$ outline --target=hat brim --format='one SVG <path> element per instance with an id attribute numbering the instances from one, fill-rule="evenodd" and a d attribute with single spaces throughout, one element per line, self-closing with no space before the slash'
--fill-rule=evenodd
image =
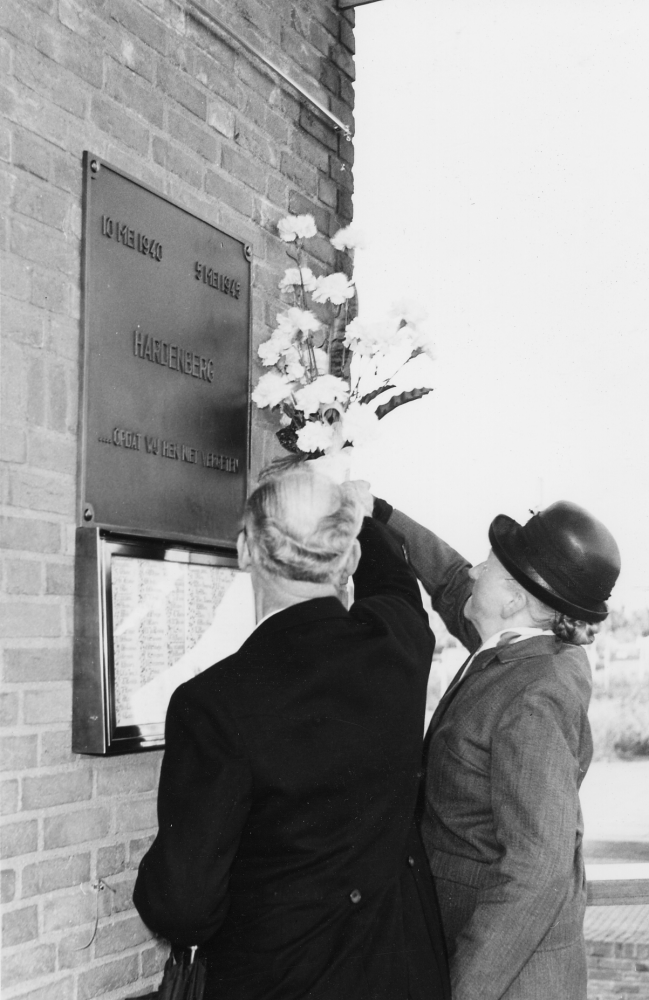
<path id="1" fill-rule="evenodd" d="M 501 563 L 521 586 L 539 600 L 553 609 L 572 618 L 592 624 L 603 621 L 609 615 L 607 606 L 603 601 L 590 608 L 585 608 L 546 588 L 530 575 L 534 568 L 531 563 L 523 537 L 521 525 L 507 515 L 499 514 L 492 522 L 489 529 L 489 538 L 493 552 Z"/>

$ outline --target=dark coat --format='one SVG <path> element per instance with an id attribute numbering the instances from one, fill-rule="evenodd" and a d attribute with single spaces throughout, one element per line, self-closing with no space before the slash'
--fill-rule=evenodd
<path id="1" fill-rule="evenodd" d="M 425 797 L 421 831 L 437 887 L 450 958 L 454 1000 L 586 1000 L 586 962 L 583 927 L 586 891 L 582 850 L 583 827 L 578 793 L 593 753 L 587 712 L 591 688 L 590 670 L 584 650 L 545 634 L 479 653 L 456 688 L 451 682 L 432 719 L 427 737 Z M 475 628 L 464 618 L 463 609 L 472 587 L 466 560 L 436 536 L 395 510 L 389 523 L 405 537 L 411 560 L 449 630 L 472 652 L 482 644 Z"/>
<path id="2" fill-rule="evenodd" d="M 133 900 L 147 925 L 176 944 L 204 944 L 209 956 L 208 998 L 227 1000 L 439 1000 L 450 996 L 433 884 L 412 822 L 419 781 L 427 679 L 434 644 L 415 580 L 389 530 L 368 519 L 361 534 L 362 558 L 354 579 L 356 600 L 349 612 L 332 596 L 289 607 L 263 621 L 237 653 L 180 687 L 172 697 L 167 715 L 166 744 L 158 797 L 159 833 L 139 869 Z"/>

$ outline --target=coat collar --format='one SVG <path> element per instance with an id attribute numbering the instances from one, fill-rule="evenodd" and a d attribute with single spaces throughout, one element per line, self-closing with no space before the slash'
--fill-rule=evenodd
<path id="1" fill-rule="evenodd" d="M 271 634 L 318 621 L 333 618 L 347 618 L 349 613 L 338 599 L 332 596 L 317 598 L 292 605 L 274 614 L 259 625 L 248 638 L 244 645 L 264 640 Z"/>
<path id="2" fill-rule="evenodd" d="M 502 663 L 506 663 L 538 656 L 556 653 L 562 641 L 553 635 L 537 635 L 499 647 L 493 647 L 476 654 L 476 658 L 485 659 L 481 664 L 482 669 L 495 659 Z"/>

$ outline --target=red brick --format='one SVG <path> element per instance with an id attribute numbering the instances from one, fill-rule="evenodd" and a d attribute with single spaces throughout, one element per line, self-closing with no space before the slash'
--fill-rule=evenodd
<path id="1" fill-rule="evenodd" d="M 28 453 L 30 465 L 40 469 L 61 472 L 71 475 L 75 475 L 76 465 L 76 442 L 72 438 L 56 433 L 47 431 L 39 428 L 30 431 L 28 442 L 29 449 Z"/>
<path id="2" fill-rule="evenodd" d="M 11 290 L 12 298 L 20 300 L 28 300 L 30 296 L 32 275 L 33 268 L 28 262 L 8 254 L 3 254 L 1 265 L 3 282 L 6 288 Z"/>
<path id="3" fill-rule="evenodd" d="M 151 86 L 143 82 L 135 74 L 110 60 L 107 67 L 106 94 L 121 105 L 133 111 L 150 123 L 162 130 L 164 122 L 164 103 L 158 92 Z"/>
<path id="4" fill-rule="evenodd" d="M 2 987 L 7 989 L 21 982 L 36 979 L 41 976 L 54 972 L 56 963 L 56 946 L 47 944 L 21 950 L 13 954 L 7 953 L 3 956 L 2 969 Z"/>
<path id="5" fill-rule="evenodd" d="M 29 906 L 7 912 L 2 916 L 2 938 L 3 948 L 19 945 L 34 940 L 38 937 L 38 912 L 36 906 Z"/>
<path id="6" fill-rule="evenodd" d="M 158 788 L 159 770 L 157 760 L 144 760 L 136 758 L 126 765 L 122 763 L 111 767 L 112 762 L 104 761 L 97 768 L 97 796 L 131 795 L 154 791 Z"/>
<path id="7" fill-rule="evenodd" d="M 238 60 L 236 66 L 237 74 L 240 79 L 246 86 L 251 88 L 261 95 L 266 100 L 270 100 L 278 85 L 275 81 L 274 75 L 269 72 L 261 72 L 254 67 L 248 58 L 243 57 Z"/>
<path id="8" fill-rule="evenodd" d="M 154 137 L 152 147 L 154 161 L 178 176 L 193 187 L 200 189 L 202 185 L 202 171 L 194 159 L 175 147 L 165 139 Z"/>
<path id="9" fill-rule="evenodd" d="M 40 561 L 11 559 L 5 562 L 5 588 L 7 594 L 38 594 L 42 592 L 42 567 Z"/>
<path id="10" fill-rule="evenodd" d="M 261 134 L 258 129 L 239 119 L 235 128 L 234 138 L 239 148 L 246 151 L 255 161 L 268 164 L 272 168 L 277 169 L 280 161 L 280 155 L 274 144 Z"/>
<path id="11" fill-rule="evenodd" d="M 112 913 L 123 913 L 127 911 L 133 911 L 133 894 L 136 876 L 135 872 L 127 872 L 125 878 L 113 879 L 111 884 L 115 891 L 111 894 L 112 908 Z"/>
<path id="12" fill-rule="evenodd" d="M 46 563 L 46 594 L 72 595 L 74 592 L 74 566 L 70 563 Z"/>
<path id="13" fill-rule="evenodd" d="M 168 944 L 161 942 L 156 942 L 155 946 L 142 951 L 142 973 L 143 977 L 147 977 L 159 974 L 162 970 L 166 961 L 169 951 Z"/>
<path id="14" fill-rule="evenodd" d="M 150 835 L 146 837 L 132 840 L 129 843 L 129 868 L 137 868 L 154 840 L 154 835 Z"/>
<path id="15" fill-rule="evenodd" d="M 291 58 L 311 76 L 319 79 L 322 54 L 302 38 L 289 25 L 285 24 L 282 27 L 282 49 L 291 54 Z"/>
<path id="16" fill-rule="evenodd" d="M 38 824 L 36 820 L 17 822 L 5 825 L 0 831 L 1 851 L 2 858 L 9 858 L 34 853 L 38 847 Z"/>
<path id="17" fill-rule="evenodd" d="M 12 157 L 11 151 L 12 141 L 11 131 L 10 131 L 9 127 L 0 124 L 0 161 L 10 162 Z"/>
<path id="18" fill-rule="evenodd" d="M 315 196 L 317 192 L 317 172 L 315 168 L 307 164 L 303 163 L 301 159 L 289 153 L 285 152 L 281 156 L 281 173 L 289 179 L 295 182 L 307 194 Z"/>
<path id="19" fill-rule="evenodd" d="M 176 141 L 193 150 L 200 156 L 211 163 L 216 161 L 219 150 L 219 144 L 208 128 L 196 125 L 184 114 L 179 114 L 170 110 L 168 119 L 169 133 Z"/>
<path id="20" fill-rule="evenodd" d="M 24 810 L 38 810 L 57 805 L 88 800 L 92 797 L 92 776 L 90 770 L 86 768 L 60 774 L 50 774 L 37 777 L 25 777 L 23 781 L 23 795 L 22 804 Z"/>
<path id="21" fill-rule="evenodd" d="M 41 751 L 39 761 L 40 766 L 45 767 L 78 762 L 79 756 L 72 753 L 69 726 L 62 730 L 45 732 L 41 736 Z"/>
<path id="22" fill-rule="evenodd" d="M 234 111 L 225 102 L 216 97 L 212 96 L 209 100 L 207 110 L 207 122 L 209 126 L 231 140 L 235 136 L 235 116 Z"/>
<path id="23" fill-rule="evenodd" d="M 54 62 L 28 46 L 20 45 L 15 48 L 14 71 L 16 78 L 35 91 L 47 95 L 48 99 L 66 111 L 82 119 L 86 117 L 88 101 L 85 89 L 79 86 L 75 75 L 58 66 Z"/>
<path id="24" fill-rule="evenodd" d="M 11 902 L 15 896 L 16 875 L 14 870 L 6 869 L 0 872 L 0 902 L 4 905 Z"/>
<path id="25" fill-rule="evenodd" d="M 31 133 L 19 128 L 15 128 L 13 137 L 14 147 L 14 165 L 44 179 L 48 179 L 50 174 L 50 153 L 48 145 L 38 139 Z"/>
<path id="26" fill-rule="evenodd" d="M 86 809 L 72 812 L 59 816 L 45 817 L 44 822 L 44 846 L 46 850 L 94 840 L 106 836 L 109 829 L 109 817 L 106 809 Z"/>
<path id="27" fill-rule="evenodd" d="M 55 312 L 64 313 L 69 311 L 72 294 L 72 285 L 68 277 L 58 272 L 33 267 L 32 285 L 30 299 L 33 305 Z M 53 195 L 50 189 L 47 194 Z"/>
<path id="28" fill-rule="evenodd" d="M 44 339 L 44 318 L 41 310 L 27 303 L 11 298 L 6 293 L 2 299 L 0 320 L 4 335 L 18 343 L 33 347 L 41 347 Z"/>
<path id="29" fill-rule="evenodd" d="M 329 207 L 333 209 L 337 209 L 337 202 L 338 190 L 335 184 L 327 178 L 323 177 L 319 177 L 318 182 L 318 196 L 320 200 Z"/>
<path id="30" fill-rule="evenodd" d="M 151 939 L 152 934 L 137 915 L 120 920 L 113 919 L 110 923 L 98 929 L 95 946 L 95 954 L 97 958 L 121 953 L 125 950 L 133 948 Z"/>
<path id="31" fill-rule="evenodd" d="M 52 473 L 30 472 L 19 468 L 12 471 L 10 478 L 10 496 L 9 503 L 14 506 L 26 508 L 32 510 L 45 511 L 74 517 L 75 509 L 74 482 L 65 477 Z"/>
<path id="32" fill-rule="evenodd" d="M 54 982 L 30 991 L 27 993 L 21 993 L 17 1000 L 72 1000 L 74 985 L 74 980 L 71 978 L 62 979 L 58 977 Z"/>
<path id="33" fill-rule="evenodd" d="M 27 218 L 15 219 L 12 225 L 11 248 L 17 255 L 48 268 L 52 268 L 69 275 L 78 275 L 80 248 L 78 242 L 59 234 L 55 231 Z"/>
<path id="34" fill-rule="evenodd" d="M 288 204 L 289 186 L 285 180 L 270 176 L 268 179 L 267 196 L 269 201 L 280 208 L 284 213 L 288 210 L 287 206 Z"/>
<path id="35" fill-rule="evenodd" d="M 57 895 L 51 898 L 46 897 L 43 903 L 43 927 L 46 934 L 58 930 L 71 928 L 94 922 L 97 911 L 97 893 L 90 884 L 83 884 L 76 887 L 72 892 L 62 895 Z M 108 913 L 108 905 L 105 892 L 99 892 L 99 910 L 100 916 Z"/>
<path id="36" fill-rule="evenodd" d="M 23 602 L 13 601 L 3 603 L 0 619 L 0 638 L 54 637 L 61 634 L 61 617 L 59 608 L 52 604 L 46 604 L 42 602 Z"/>
<path id="37" fill-rule="evenodd" d="M 19 800 L 19 783 L 17 779 L 4 780 L 0 784 L 0 813 L 3 815 L 13 815 L 18 812 Z"/>
<path id="38" fill-rule="evenodd" d="M 142 155 L 146 155 L 149 149 L 150 135 L 148 128 L 141 124 L 115 104 L 106 100 L 103 96 L 95 95 L 92 101 L 90 119 L 100 130 L 114 136 L 127 145 Z"/>
<path id="39" fill-rule="evenodd" d="M 221 165 L 225 171 L 241 182 L 259 192 L 264 193 L 266 187 L 267 169 L 251 160 L 232 148 L 224 145 L 222 149 Z"/>
<path id="40" fill-rule="evenodd" d="M 11 726 L 15 726 L 18 720 L 19 700 L 18 692 L 0 692 L 0 726 L 4 728 Z"/>
<path id="41" fill-rule="evenodd" d="M 343 77 L 341 80 L 340 93 L 340 99 L 349 107 L 353 109 L 355 105 L 355 96 L 354 85 L 348 79 Z"/>
<path id="42" fill-rule="evenodd" d="M 69 366 L 57 361 L 51 360 L 47 366 L 46 372 L 47 382 L 47 424 L 50 429 L 62 433 L 70 428 L 68 417 L 71 404 L 71 394 L 68 376 Z"/>
<path id="43" fill-rule="evenodd" d="M 62 26 L 39 20 L 35 44 L 38 50 L 94 87 L 100 88 L 102 84 L 103 70 L 102 65 L 101 50 L 86 42 L 81 46 L 78 39 L 73 32 Z"/>
<path id="44" fill-rule="evenodd" d="M 39 725 L 67 721 L 71 716 L 71 688 L 69 684 L 58 684 L 35 690 L 28 690 L 24 692 L 23 718 L 26 725 Z M 57 605 L 52 606 L 58 613 L 59 609 Z"/>
<path id="45" fill-rule="evenodd" d="M 355 40 L 353 28 L 344 18 L 341 18 L 339 25 L 339 36 L 341 44 L 353 55 L 355 52 Z"/>
<path id="46" fill-rule="evenodd" d="M 297 191 L 291 191 L 289 198 L 289 212 L 296 215 L 305 214 L 310 214 L 314 217 L 318 231 L 323 234 L 328 235 L 332 234 L 331 230 L 332 218 L 331 213 L 305 197 Z"/>
<path id="47" fill-rule="evenodd" d="M 87 972 L 79 975 L 77 990 L 77 1000 L 91 1000 L 100 994 L 106 993 L 132 983 L 138 978 L 138 955 L 100 965 Z"/>
<path id="48" fill-rule="evenodd" d="M 25 433 L 21 427 L 15 424 L 5 424 L 0 427 L 0 461 L 24 464 L 26 460 L 26 437 Z"/>
<path id="49" fill-rule="evenodd" d="M 78 318 L 71 318 L 51 313 L 48 317 L 45 329 L 45 341 L 44 345 L 46 350 L 59 356 L 76 362 L 79 356 L 80 338 L 80 324 Z M 78 294 L 76 288 L 71 288 L 71 298 L 78 304 Z M 75 423 L 70 429 L 76 429 Z"/>
<path id="50" fill-rule="evenodd" d="M 2 677 L 5 683 L 24 683 L 46 681 L 58 681 L 71 679 L 72 673 L 72 654 L 70 648 L 44 647 L 42 648 L 8 648 L 4 651 Z"/>
<path id="51" fill-rule="evenodd" d="M 205 190 L 208 195 L 215 198 L 220 202 L 225 202 L 237 211 L 248 217 L 252 215 L 253 207 L 253 198 L 249 190 L 245 187 L 232 182 L 223 175 L 207 170 L 205 178 Z"/>
<path id="52" fill-rule="evenodd" d="M 0 738 L 0 770 L 7 771 L 22 770 L 36 766 L 37 760 L 37 737 L 33 735 L 15 735 Z"/>
<path id="53" fill-rule="evenodd" d="M 207 100 L 206 95 L 192 84 L 185 76 L 159 60 L 158 66 L 157 85 L 161 90 L 202 120 L 206 120 Z"/>
<path id="54" fill-rule="evenodd" d="M 125 845 L 121 843 L 98 849 L 97 854 L 97 876 L 105 878 L 123 872 L 126 867 L 126 852 Z"/>
<path id="55" fill-rule="evenodd" d="M 332 47 L 330 56 L 336 66 L 343 71 L 349 79 L 355 80 L 355 68 L 353 56 L 350 53 L 343 45 L 336 45 Z"/>
<path id="56" fill-rule="evenodd" d="M 133 4 L 131 0 L 111 0 L 109 7 L 110 16 L 118 23 L 122 25 L 131 33 L 137 36 L 149 46 L 164 55 L 167 50 L 167 44 L 168 32 L 163 24 L 139 6 Z"/>
<path id="57" fill-rule="evenodd" d="M 50 859 L 25 866 L 22 875 L 22 897 L 43 896 L 56 890 L 79 885 L 90 881 L 90 853 L 85 853 Z"/>
<path id="58" fill-rule="evenodd" d="M 116 819 L 115 828 L 118 833 L 129 833 L 141 830 L 157 827 L 157 819 L 156 798 L 132 801 L 124 801 L 120 803 L 116 813 Z"/>
<path id="59" fill-rule="evenodd" d="M 150 81 L 154 78 L 155 56 L 134 38 L 125 39 L 122 32 L 116 31 L 110 23 L 106 24 L 89 11 L 68 0 L 59 0 L 59 20 L 86 43 L 101 47 L 103 52 L 126 64 L 131 70 Z"/>
<path id="60" fill-rule="evenodd" d="M 334 182 L 339 186 L 344 188 L 349 191 L 353 191 L 353 174 L 348 164 L 331 155 L 329 166 L 329 175 Z"/>
<path id="61" fill-rule="evenodd" d="M 338 193 L 338 213 L 346 223 L 352 220 L 353 216 L 353 201 L 351 193 L 347 190 L 341 189 Z"/>
<path id="62" fill-rule="evenodd" d="M 201 52 L 193 52 L 186 68 L 189 74 L 210 92 L 210 97 L 216 96 L 239 110 L 245 106 L 246 97 L 244 89 L 229 68 L 221 62 L 215 61 L 212 57 Z"/>

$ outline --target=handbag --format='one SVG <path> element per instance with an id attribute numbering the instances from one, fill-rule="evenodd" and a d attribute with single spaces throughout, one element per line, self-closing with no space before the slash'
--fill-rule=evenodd
<path id="1" fill-rule="evenodd" d="M 206 975 L 205 956 L 199 951 L 197 946 L 182 949 L 172 947 L 164 968 L 162 980 L 157 995 L 158 1000 L 203 1000 L 205 991 Z"/>

